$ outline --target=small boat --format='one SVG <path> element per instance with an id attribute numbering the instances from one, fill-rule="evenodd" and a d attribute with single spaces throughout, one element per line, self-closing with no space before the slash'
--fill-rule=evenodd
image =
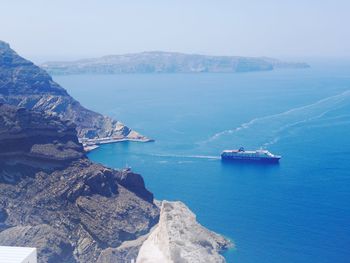
<path id="1" fill-rule="evenodd" d="M 270 162 L 279 162 L 279 159 L 281 159 L 281 156 L 277 155 L 275 155 L 266 150 L 264 150 L 246 151 L 242 146 L 241 148 L 233 150 L 224 150 L 221 155 L 221 159 L 224 160 L 228 160 L 249 161 Z"/>

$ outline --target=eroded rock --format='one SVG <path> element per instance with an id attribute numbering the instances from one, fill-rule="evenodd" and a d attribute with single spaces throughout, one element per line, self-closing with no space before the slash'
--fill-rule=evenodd
<path id="1" fill-rule="evenodd" d="M 201 263 L 214 262 L 216 263 L 225 262 L 224 258 L 218 253 L 233 245 L 230 241 L 219 235 L 201 226 L 196 220 L 196 216 L 181 202 L 174 202 L 162 201 L 161 206 L 160 220 L 158 224 L 141 247 L 137 258 L 136 263 Z"/>

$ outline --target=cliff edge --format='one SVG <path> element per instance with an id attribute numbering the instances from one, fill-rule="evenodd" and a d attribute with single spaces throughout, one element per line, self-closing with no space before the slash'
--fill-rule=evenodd
<path id="1" fill-rule="evenodd" d="M 123 140 L 150 141 L 149 139 L 126 126 L 121 122 L 95 112 L 89 110 L 80 105 L 80 103 L 71 97 L 66 90 L 61 87 L 56 83 L 52 79 L 44 70 L 35 65 L 31 62 L 19 56 L 7 43 L 0 41 L 0 102 L 44 112 L 50 115 L 54 115 L 64 120 L 69 120 L 76 124 L 79 140 L 84 144 L 93 144 L 108 143 Z"/>

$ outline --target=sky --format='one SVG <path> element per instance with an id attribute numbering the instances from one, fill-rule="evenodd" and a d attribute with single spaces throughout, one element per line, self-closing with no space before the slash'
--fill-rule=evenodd
<path id="1" fill-rule="evenodd" d="M 218 55 L 267 56 L 279 58 L 318 57 L 350 57 L 350 0 L 200 0 L 84 0 L 0 0 L 0 39 L 7 42 L 21 55 L 38 62 L 50 60 L 68 60 L 114 54 L 120 54 L 155 50 Z"/>

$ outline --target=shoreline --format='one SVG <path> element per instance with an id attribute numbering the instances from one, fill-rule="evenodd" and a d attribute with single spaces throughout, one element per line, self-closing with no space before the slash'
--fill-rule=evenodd
<path id="1" fill-rule="evenodd" d="M 79 141 L 83 144 L 84 150 L 85 152 L 89 152 L 98 148 L 99 148 L 99 145 L 105 144 L 109 144 L 123 142 L 128 142 L 126 141 L 135 142 L 139 142 L 143 143 L 152 142 L 156 141 L 154 139 L 150 139 L 146 137 L 144 138 L 120 138 L 116 139 L 108 138 L 92 139 L 84 140 Z"/>

